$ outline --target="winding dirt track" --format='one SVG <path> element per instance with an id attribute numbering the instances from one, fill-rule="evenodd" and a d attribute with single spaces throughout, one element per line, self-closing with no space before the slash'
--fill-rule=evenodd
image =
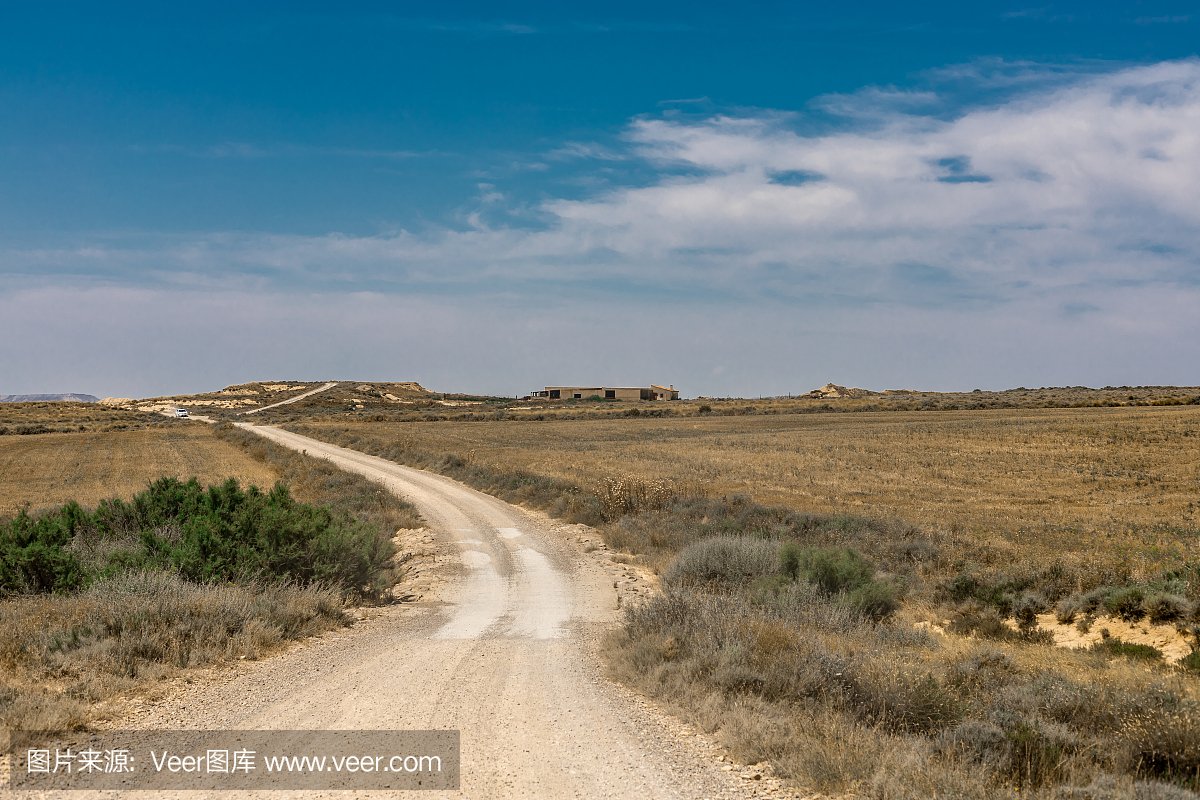
<path id="1" fill-rule="evenodd" d="M 551 522 L 445 478 L 270 427 L 241 425 L 282 445 L 371 478 L 414 503 L 431 527 L 430 552 L 441 553 L 433 599 L 389 607 L 351 629 L 323 637 L 257 664 L 248 664 L 186 688 L 131 723 L 139 728 L 400 729 L 460 729 L 462 754 L 461 791 L 413 795 L 471 797 L 694 798 L 780 796 L 779 784 L 721 763 L 711 743 L 599 675 L 599 640 L 618 620 L 615 580 L 625 571 L 602 551 L 586 552 L 580 542 L 582 528 Z"/>

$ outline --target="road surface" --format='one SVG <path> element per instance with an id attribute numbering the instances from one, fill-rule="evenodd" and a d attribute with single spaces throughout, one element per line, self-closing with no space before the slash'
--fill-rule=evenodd
<path id="1" fill-rule="evenodd" d="M 415 580 L 425 597 L 418 603 L 389 606 L 349 629 L 321 637 L 259 663 L 244 664 L 188 686 L 158 704 L 144 709 L 130 728 L 453 729 L 461 730 L 461 790 L 413 796 L 572 798 L 716 798 L 775 797 L 788 793 L 760 770 L 723 763 L 713 743 L 658 711 L 651 704 L 602 677 L 599 654 L 604 635 L 619 621 L 617 590 L 646 591 L 629 569 L 610 558 L 591 529 L 554 522 L 439 476 L 270 427 L 239 424 L 278 443 L 375 480 L 414 503 L 429 525 L 424 573 Z"/>

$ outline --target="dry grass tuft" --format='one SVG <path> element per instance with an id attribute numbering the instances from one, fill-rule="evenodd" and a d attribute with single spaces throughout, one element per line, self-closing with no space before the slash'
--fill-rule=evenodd
<path id="1" fill-rule="evenodd" d="M 88 720 L 99 702 L 142 687 L 185 668 L 203 666 L 230 659 L 258 658 L 278 648 L 283 643 L 347 624 L 339 593 L 329 589 L 280 585 L 198 585 L 166 573 L 140 573 L 117 576 L 72 596 L 29 596 L 0 602 L 0 626 L 5 631 L 0 646 L 0 729 L 57 730 L 77 728 Z"/>

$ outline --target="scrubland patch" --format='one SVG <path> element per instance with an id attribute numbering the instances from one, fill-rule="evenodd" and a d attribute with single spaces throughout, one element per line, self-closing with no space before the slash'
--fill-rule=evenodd
<path id="1" fill-rule="evenodd" d="M 65 433 L 119 431 L 164 427 L 172 421 L 158 414 L 146 413 L 99 403 L 55 402 L 21 402 L 17 403 L 0 403 L 0 436 L 34 435 L 48 433 Z"/>
<path id="2" fill-rule="evenodd" d="M 778 773 L 819 791 L 889 797 L 994 797 L 1014 789 L 1029 797 L 1056 797 L 1100 783 L 1113 787 L 1105 796 L 1185 797 L 1200 786 L 1200 711 L 1194 684 L 1175 672 L 1146 670 L 1122 658 L 1059 651 L 1014 639 L 1003 644 L 943 637 L 915 627 L 905 615 L 864 613 L 845 586 L 833 592 L 806 578 L 790 579 L 786 559 L 771 565 L 760 540 L 732 539 L 719 544 L 707 539 L 688 547 L 664 577 L 664 594 L 628 611 L 625 626 L 610 638 L 610 663 L 615 676 L 660 699 L 724 739 L 734 753 L 749 762 L 770 759 Z M 860 573 L 853 581 L 881 579 Z M 724 571 L 712 563 L 724 556 Z"/>
<path id="3" fill-rule="evenodd" d="M 0 730 L 73 730 L 103 712 L 105 702 L 140 689 L 183 668 L 205 666 L 231 659 L 255 659 L 276 649 L 283 643 L 347 624 L 340 592 L 330 588 L 273 583 L 236 585 L 201 585 L 166 572 L 129 572 L 100 580 L 72 595 L 29 595 L 0 601 L 0 624 L 6 632 L 0 643 Z"/>
<path id="4" fill-rule="evenodd" d="M 84 725 L 126 695 L 140 693 L 178 671 L 232 660 L 259 658 L 288 642 L 351 623 L 345 605 L 387 601 L 396 582 L 402 582 L 407 554 L 397 552 L 392 538 L 397 529 L 421 524 L 414 508 L 366 480 L 270 446 L 262 448 L 235 432 L 220 440 L 205 428 L 206 441 L 237 461 L 254 465 L 264 474 L 285 477 L 296 489 L 280 484 L 268 491 L 242 487 L 233 478 L 206 488 L 198 482 L 161 477 L 133 499 L 108 499 L 91 508 L 72 502 L 60 508 L 0 520 L 0 626 L 7 632 L 0 640 L 0 729 L 62 730 Z"/>

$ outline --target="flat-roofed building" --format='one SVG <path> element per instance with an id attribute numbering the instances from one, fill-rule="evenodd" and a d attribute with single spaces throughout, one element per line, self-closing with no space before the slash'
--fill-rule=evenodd
<path id="1" fill-rule="evenodd" d="M 679 400 L 679 391 L 672 386 L 668 387 L 653 385 L 649 387 L 572 386 L 548 386 L 543 390 L 531 392 L 530 399 L 566 400 L 583 400 L 594 399 L 628 401 Z"/>

